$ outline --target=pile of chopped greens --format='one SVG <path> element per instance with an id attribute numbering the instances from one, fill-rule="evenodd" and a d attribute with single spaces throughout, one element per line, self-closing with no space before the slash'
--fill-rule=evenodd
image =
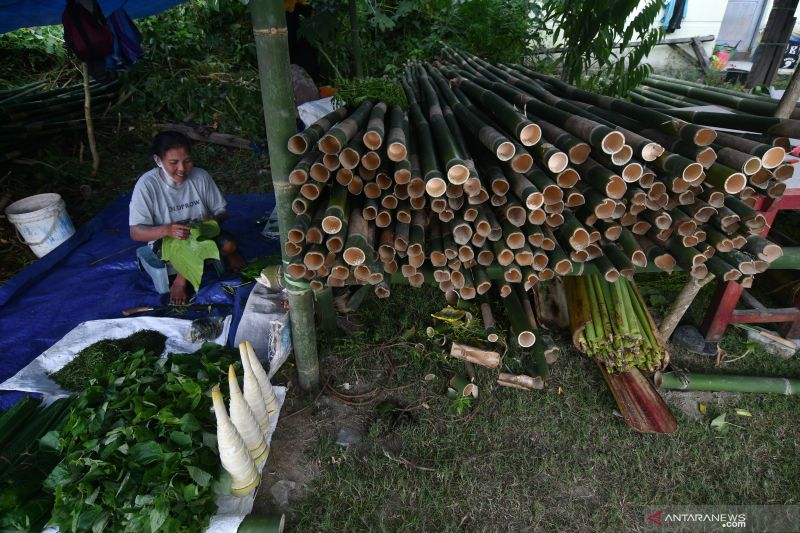
<path id="1" fill-rule="evenodd" d="M 106 375 L 89 385 L 79 396 L 58 440 L 63 460 L 51 473 L 44 485 L 56 495 L 52 521 L 63 533 L 88 531 L 183 532 L 203 531 L 215 509 L 213 485 L 222 491 L 226 481 L 221 469 L 216 444 L 216 423 L 211 407 L 210 388 L 217 384 L 225 385 L 228 365 L 237 364 L 238 354 L 232 349 L 208 343 L 195 354 L 172 354 L 162 359 L 152 352 L 141 350 L 118 359 L 109 366 Z"/>
<path id="2" fill-rule="evenodd" d="M 141 330 L 125 338 L 117 339 L 104 339 L 88 346 L 79 352 L 73 360 L 56 372 L 50 374 L 50 378 L 66 390 L 76 392 L 82 391 L 93 377 L 105 375 L 111 365 L 125 354 L 143 350 L 157 356 L 161 355 L 165 349 L 166 337 L 162 334 L 153 330 Z"/>

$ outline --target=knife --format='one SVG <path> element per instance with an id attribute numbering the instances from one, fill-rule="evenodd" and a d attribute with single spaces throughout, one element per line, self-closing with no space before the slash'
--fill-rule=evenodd
<path id="1" fill-rule="evenodd" d="M 191 310 L 209 309 L 209 313 L 212 308 L 232 309 L 232 304 L 226 303 L 207 303 L 205 304 L 171 305 L 151 306 L 141 306 L 123 309 L 122 314 L 123 316 L 128 317 L 149 312 L 166 312 L 179 313 Z"/>

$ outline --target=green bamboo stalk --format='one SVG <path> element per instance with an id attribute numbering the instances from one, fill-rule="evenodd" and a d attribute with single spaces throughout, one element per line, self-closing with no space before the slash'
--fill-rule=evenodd
<path id="1" fill-rule="evenodd" d="M 788 395 L 794 395 L 800 393 L 800 380 L 794 379 L 774 377 L 763 377 L 728 375 L 716 375 L 676 372 L 670 372 L 657 375 L 656 384 L 659 388 L 678 390 L 689 390 L 779 394 Z"/>
<path id="2" fill-rule="evenodd" d="M 321 137 L 318 143 L 320 150 L 327 154 L 338 154 L 365 125 L 370 115 L 374 102 L 370 100 L 364 100 L 349 117 L 339 122 L 329 129 L 327 133 Z"/>
<path id="3" fill-rule="evenodd" d="M 291 203 L 297 190 L 288 184 L 288 177 L 295 163 L 293 156 L 284 149 L 295 130 L 294 114 L 287 111 L 294 109 L 290 80 L 289 67 L 288 40 L 282 4 L 265 0 L 251 0 L 250 5 L 251 18 L 255 38 L 261 87 L 269 87 L 270 91 L 263 91 L 262 96 L 272 174 L 278 212 L 280 243 L 283 250 L 287 239 L 287 233 L 293 218 Z M 313 390 L 319 387 L 319 366 L 316 349 L 316 338 L 313 320 L 313 294 L 306 284 L 302 284 L 291 278 L 285 277 L 291 314 L 292 336 L 300 387 L 304 390 Z M 284 265 L 289 261 L 284 257 Z"/>

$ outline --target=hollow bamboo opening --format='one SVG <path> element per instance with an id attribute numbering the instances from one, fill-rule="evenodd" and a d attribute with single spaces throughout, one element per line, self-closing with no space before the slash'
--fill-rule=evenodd
<path id="1" fill-rule="evenodd" d="M 525 244 L 526 240 L 523 233 L 515 231 L 511 233 L 506 237 L 505 241 L 507 245 L 513 250 L 522 248 Z"/>
<path id="2" fill-rule="evenodd" d="M 408 277 L 409 285 L 415 288 L 421 287 L 424 283 L 424 274 L 418 272 Z"/>
<path id="3" fill-rule="evenodd" d="M 362 283 L 367 283 L 368 280 L 371 273 L 369 267 L 363 264 L 355 267 L 353 271 L 355 280 Z"/>
<path id="4" fill-rule="evenodd" d="M 734 173 L 727 178 L 724 183 L 724 189 L 727 193 L 732 194 L 736 194 L 742 191 L 746 187 L 747 183 L 747 179 L 744 174 L 740 173 Z"/>
<path id="5" fill-rule="evenodd" d="M 519 135 L 519 139 L 521 143 L 525 146 L 532 146 L 539 142 L 541 138 L 541 129 L 538 125 L 534 124 L 527 124 L 521 131 Z"/>
<path id="6" fill-rule="evenodd" d="M 398 210 L 396 214 L 397 220 L 400 222 L 406 223 L 410 223 L 411 221 L 411 214 L 409 211 L 405 210 Z"/>
<path id="7" fill-rule="evenodd" d="M 612 131 L 603 138 L 601 142 L 601 148 L 603 152 L 610 155 L 619 152 L 625 145 L 625 140 L 623 134 L 617 131 Z"/>
<path id="8" fill-rule="evenodd" d="M 381 204 L 384 208 L 392 210 L 396 209 L 398 204 L 398 200 L 395 196 L 391 194 L 387 194 L 381 198 Z"/>
<path id="9" fill-rule="evenodd" d="M 407 150 L 405 146 L 401 143 L 394 142 L 388 145 L 387 150 L 387 155 L 390 160 L 394 162 L 398 162 L 402 160 L 407 158 Z"/>
<path id="10" fill-rule="evenodd" d="M 567 168 L 556 177 L 556 182 L 559 187 L 565 188 L 569 188 L 574 187 L 576 183 L 580 180 L 580 175 L 575 169 L 571 168 Z"/>
<path id="11" fill-rule="evenodd" d="M 577 228 L 568 239 L 569 243 L 575 251 L 583 250 L 591 243 L 589 232 L 583 228 Z"/>
<path id="12" fill-rule="evenodd" d="M 591 152 L 591 146 L 585 143 L 580 143 L 569 149 L 568 153 L 569 161 L 576 165 L 584 163 L 588 158 Z"/>
<path id="13" fill-rule="evenodd" d="M 300 191 L 301 195 L 309 200 L 314 200 L 318 198 L 321 192 L 321 188 L 318 184 L 312 183 L 306 183 L 301 186 Z"/>
<path id="14" fill-rule="evenodd" d="M 308 144 L 304 137 L 300 135 L 294 135 L 289 139 L 287 147 L 290 152 L 296 155 L 301 155 L 305 153 L 308 149 Z"/>
<path id="15" fill-rule="evenodd" d="M 483 266 L 488 266 L 492 264 L 495 260 L 495 256 L 493 252 L 489 250 L 481 250 L 477 256 L 477 263 Z"/>
<path id="16" fill-rule="evenodd" d="M 344 247 L 344 237 L 340 235 L 331 235 L 325 242 L 326 246 L 329 251 L 337 253 L 341 251 Z"/>
<path id="17" fill-rule="evenodd" d="M 361 157 L 361 164 L 364 169 L 371 171 L 378 169 L 380 165 L 381 161 L 381 157 L 377 152 L 369 151 Z"/>
<path id="18" fill-rule="evenodd" d="M 607 282 L 611 283 L 615 283 L 619 278 L 620 277 L 620 273 L 616 268 L 612 268 L 604 273 L 604 278 Z"/>
<path id="19" fill-rule="evenodd" d="M 528 221 L 533 224 L 540 225 L 544 223 L 547 217 L 546 213 L 541 209 L 532 209 L 528 215 Z"/>
<path id="20" fill-rule="evenodd" d="M 767 195 L 771 198 L 776 199 L 782 197 L 787 187 L 785 182 L 778 182 L 768 187 L 767 191 Z"/>
<path id="21" fill-rule="evenodd" d="M 336 175 L 336 182 L 343 186 L 348 186 L 353 179 L 354 176 L 351 170 L 342 167 L 342 168 L 338 169 Z"/>
<path id="22" fill-rule="evenodd" d="M 454 213 L 455 212 L 450 209 L 444 209 L 443 211 L 438 214 L 439 219 L 443 222 L 447 223 L 448 222 L 454 218 Z"/>
<path id="23" fill-rule="evenodd" d="M 463 193 L 466 193 L 468 197 L 473 197 L 478 194 L 481 190 L 482 184 L 480 180 L 476 177 L 472 176 L 466 180 L 462 187 L 463 189 Z"/>
<path id="24" fill-rule="evenodd" d="M 549 170 L 554 173 L 558 173 L 564 171 L 569 163 L 568 155 L 562 152 L 558 152 L 550 157 L 547 164 Z"/>
<path id="25" fill-rule="evenodd" d="M 345 148 L 340 154 L 339 152 L 338 158 L 343 168 L 350 170 L 354 169 L 358 165 L 360 158 L 358 151 L 351 148 Z"/>
<path id="26" fill-rule="evenodd" d="M 627 190 L 627 186 L 625 182 L 622 178 L 617 175 L 612 175 L 606 185 L 605 189 L 606 195 L 610 198 L 615 199 L 619 199 L 623 198 Z"/>
<path id="27" fill-rule="evenodd" d="M 363 143 L 371 150 L 375 150 L 379 149 L 382 143 L 382 137 L 375 131 L 367 131 L 364 135 L 362 139 Z"/>
<path id="28" fill-rule="evenodd" d="M 639 185 L 644 188 L 648 189 L 655 185 L 656 174 L 651 171 L 645 170 L 642 175 L 639 179 Z"/>
<path id="29" fill-rule="evenodd" d="M 319 163 L 314 163 L 311 168 L 309 173 L 311 178 L 318 182 L 324 183 L 328 181 L 330 177 L 330 172 L 323 164 Z"/>
<path id="30" fill-rule="evenodd" d="M 703 167 L 700 163 L 694 162 L 686 166 L 682 173 L 681 178 L 688 184 L 697 181 L 700 177 L 704 175 L 704 171 Z M 674 185 L 673 188 L 674 191 Z"/>
<path id="31" fill-rule="evenodd" d="M 564 202 L 561 200 L 556 200 L 558 201 L 547 203 L 549 202 L 545 202 L 544 209 L 547 214 L 553 214 L 562 213 L 564 206 Z M 562 189 L 557 189 L 560 191 Z"/>
<path id="32" fill-rule="evenodd" d="M 769 149 L 761 156 L 761 160 L 764 167 L 768 169 L 772 169 L 776 167 L 782 163 L 786 155 L 786 151 L 782 148 L 777 146 Z"/>
<path id="33" fill-rule="evenodd" d="M 458 256 L 459 260 L 465 263 L 474 259 L 474 251 L 471 245 L 460 245 L 458 251 Z"/>
<path id="34" fill-rule="evenodd" d="M 514 144 L 506 141 L 501 143 L 497 148 L 495 153 L 497 158 L 502 161 L 507 161 L 511 159 L 515 154 L 516 150 Z"/>
<path id="35" fill-rule="evenodd" d="M 430 258 L 431 264 L 435 267 L 441 267 L 446 266 L 447 260 L 447 256 L 442 252 L 438 251 L 434 251 L 430 253 Z M 442 281 L 437 279 L 436 281 Z"/>
<path id="36" fill-rule="evenodd" d="M 352 180 L 347 184 L 348 192 L 352 195 L 359 195 L 364 189 L 364 182 L 360 176 L 353 176 Z M 370 187 L 373 191 L 372 193 L 365 193 L 366 197 L 374 199 L 380 197 L 379 188 L 377 193 L 374 192 L 374 188 L 375 187 Z M 371 186 L 375 185 L 374 183 L 370 183 Z"/>
<path id="37" fill-rule="evenodd" d="M 444 198 L 435 198 L 431 200 L 431 210 L 436 213 L 441 213 L 447 209 L 447 200 Z"/>
<path id="38" fill-rule="evenodd" d="M 461 164 L 456 164 L 447 170 L 447 180 L 452 184 L 456 185 L 460 185 L 467 181 L 469 177 L 469 169 L 465 165 Z"/>
<path id="39" fill-rule="evenodd" d="M 292 243 L 301 243 L 305 238 L 305 232 L 299 229 L 291 228 L 287 234 L 287 239 Z"/>
<path id="40" fill-rule="evenodd" d="M 509 283 L 518 283 L 522 281 L 522 274 L 520 269 L 516 267 L 512 267 L 504 271 L 504 280 Z"/>
<path id="41" fill-rule="evenodd" d="M 412 177 L 411 172 L 407 169 L 397 169 L 394 173 L 394 180 L 396 184 L 400 185 L 409 183 Z"/>
<path id="42" fill-rule="evenodd" d="M 630 161 L 633 156 L 633 148 L 629 145 L 625 144 L 619 151 L 611 155 L 611 159 L 613 164 L 620 166 L 624 165 Z"/>
<path id="43" fill-rule="evenodd" d="M 708 128 L 702 128 L 694 135 L 694 144 L 698 146 L 708 146 L 715 140 L 717 136 L 716 132 L 712 129 Z"/>
<path id="44" fill-rule="evenodd" d="M 717 159 L 717 155 L 715 151 L 710 147 L 705 147 L 699 151 L 696 155 L 696 162 L 700 164 L 704 169 L 708 169 L 715 163 Z"/>
<path id="45" fill-rule="evenodd" d="M 390 188 L 393 183 L 392 178 L 387 174 L 382 172 L 378 172 L 376 176 L 375 182 L 381 190 L 386 190 Z"/>
<path id="46" fill-rule="evenodd" d="M 708 269 L 705 264 L 700 264 L 692 267 L 690 274 L 693 278 L 697 279 L 701 279 L 705 278 L 708 274 Z"/>
<path id="47" fill-rule="evenodd" d="M 622 170 L 621 177 L 628 183 L 635 183 L 640 179 L 644 172 L 643 167 L 638 163 L 634 162 L 624 166 L 626 167 Z"/>
<path id="48" fill-rule="evenodd" d="M 478 205 L 484 203 L 489 200 L 489 196 L 487 191 L 485 189 L 481 188 L 479 192 L 475 195 L 468 198 L 468 202 L 473 205 Z"/>
<path id="49" fill-rule="evenodd" d="M 392 222 L 392 214 L 388 211 L 380 211 L 375 219 L 376 226 L 380 228 L 384 228 L 389 226 Z"/>
<path id="50" fill-rule="evenodd" d="M 295 257 L 301 253 L 303 249 L 302 245 L 297 242 L 287 241 L 284 246 L 285 251 L 287 256 L 291 257 Z"/>
<path id="51" fill-rule="evenodd" d="M 647 162 L 651 162 L 653 161 L 663 154 L 665 150 L 663 146 L 653 142 L 654 143 L 648 143 L 642 150 L 642 159 Z"/>
<path id="52" fill-rule="evenodd" d="M 341 151 L 342 147 L 339 141 L 334 136 L 330 134 L 326 134 L 318 143 L 319 148 L 323 153 L 330 154 L 336 154 Z"/>
<path id="53" fill-rule="evenodd" d="M 307 181 L 308 177 L 307 171 L 300 169 L 295 169 L 290 172 L 289 177 L 289 181 L 290 185 L 298 186 L 303 184 Z"/>
<path id="54" fill-rule="evenodd" d="M 533 346 L 535 343 L 536 338 L 534 333 L 530 331 L 522 331 L 517 336 L 517 342 L 521 347 L 525 348 Z"/>
<path id="55" fill-rule="evenodd" d="M 449 281 L 451 277 L 449 269 L 438 269 L 434 271 L 434 279 L 437 283 L 441 283 Z M 442 264 L 438 266 L 443 266 Z"/>
<path id="56" fill-rule="evenodd" d="M 545 219 L 545 223 L 550 227 L 558 227 L 564 224 L 564 216 L 560 213 L 552 213 L 554 214 L 547 215 Z"/>
<path id="57" fill-rule="evenodd" d="M 298 279 L 302 278 L 306 274 L 307 270 L 304 264 L 300 263 L 292 263 L 286 267 L 288 275 L 293 278 Z"/>
<path id="58" fill-rule="evenodd" d="M 773 177 L 779 181 L 784 181 L 792 177 L 794 170 L 794 166 L 790 164 L 784 164 L 776 167 L 773 171 Z"/>
<path id="59" fill-rule="evenodd" d="M 585 199 L 583 195 L 579 191 L 575 190 L 569 190 L 565 199 L 565 206 L 571 208 L 580 206 L 585 204 Z"/>
<path id="60" fill-rule="evenodd" d="M 511 160 L 511 166 L 514 171 L 520 173 L 524 173 L 528 171 L 532 168 L 534 162 L 532 157 L 529 153 L 525 152 L 517 152 Z"/>
<path id="61" fill-rule="evenodd" d="M 324 165 L 328 170 L 332 172 L 336 170 L 340 167 L 341 163 L 339 159 L 336 155 L 325 154 L 322 160 Z"/>
<path id="62" fill-rule="evenodd" d="M 323 254 L 315 251 L 311 251 L 306 253 L 303 262 L 308 270 L 316 270 L 323 266 L 325 258 Z"/>
<path id="63" fill-rule="evenodd" d="M 342 220 L 335 216 L 325 216 L 322 221 L 322 227 L 324 232 L 329 235 L 333 235 L 337 233 L 342 229 L 343 225 Z"/>
<path id="64" fill-rule="evenodd" d="M 658 256 L 654 260 L 654 264 L 660 269 L 667 272 L 671 272 L 674 270 L 676 263 L 675 258 L 668 254 L 663 254 Z"/>
<path id="65" fill-rule="evenodd" d="M 506 210 L 506 216 L 507 220 L 517 227 L 521 227 L 525 223 L 526 217 L 526 212 L 524 208 L 518 205 L 513 205 Z"/>
<path id="66" fill-rule="evenodd" d="M 430 196 L 434 198 L 438 198 L 444 195 L 446 191 L 446 182 L 440 178 L 436 177 L 430 179 L 424 186 L 426 191 Z M 410 185 L 409 189 L 409 193 L 411 194 L 412 188 Z"/>

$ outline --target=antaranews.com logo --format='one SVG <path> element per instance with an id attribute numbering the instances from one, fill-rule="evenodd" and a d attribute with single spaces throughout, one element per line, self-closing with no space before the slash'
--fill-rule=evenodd
<path id="1" fill-rule="evenodd" d="M 747 528 L 747 517 L 746 513 L 742 513 L 734 515 L 724 513 L 718 514 L 696 513 L 677 513 L 659 511 L 647 516 L 647 520 L 659 526 L 675 524 L 684 524 L 703 523 L 712 524 L 724 528 Z"/>
<path id="2" fill-rule="evenodd" d="M 723 531 L 776 533 L 781 532 L 800 533 L 800 505 L 770 506 L 657 506 L 647 507 L 642 515 L 645 528 L 655 531 L 660 530 L 698 532 L 714 532 Z"/>

